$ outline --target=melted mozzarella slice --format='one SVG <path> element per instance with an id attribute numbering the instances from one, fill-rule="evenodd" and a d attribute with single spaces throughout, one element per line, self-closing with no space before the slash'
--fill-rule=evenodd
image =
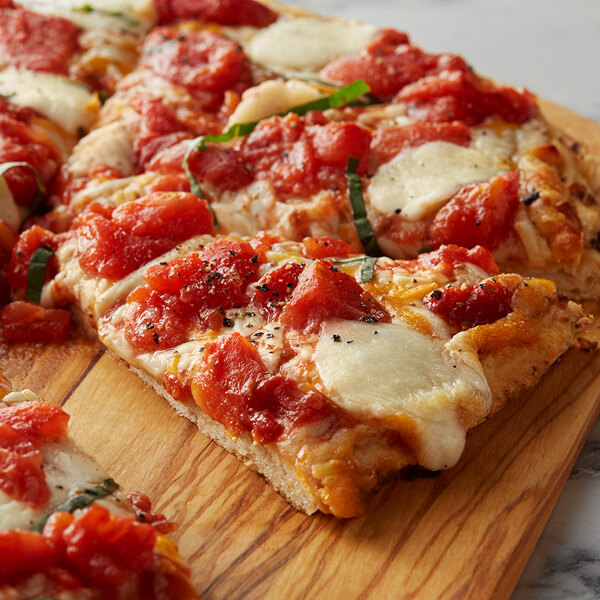
<path id="1" fill-rule="evenodd" d="M 244 92 L 241 101 L 229 119 L 227 127 L 235 124 L 255 121 L 284 112 L 291 108 L 316 99 L 323 95 L 315 88 L 301 81 L 292 79 L 287 81 L 275 80 L 266 81 Z"/>
<path id="2" fill-rule="evenodd" d="M 77 144 L 69 162 L 69 171 L 73 177 L 80 177 L 88 172 L 93 165 L 104 165 L 117 169 L 125 176 L 133 175 L 135 163 L 135 155 L 133 149 L 133 139 L 124 124 L 119 122 L 115 122 L 94 130 Z"/>
<path id="3" fill-rule="evenodd" d="M 416 421 L 420 444 L 417 456 L 420 464 L 432 470 L 450 467 L 457 462 L 463 451 L 466 433 L 457 416 L 459 407 L 464 404 L 480 403 L 483 417 L 489 409 L 491 398 L 489 387 L 478 361 L 465 361 L 459 354 L 451 356 L 444 349 L 444 342 L 418 332 L 401 323 L 372 325 L 358 321 L 332 321 L 325 325 L 315 351 L 314 360 L 326 392 L 339 406 L 358 417 L 368 417 L 393 420 L 395 415 L 407 415 Z"/>
<path id="4" fill-rule="evenodd" d="M 463 187 L 474 182 L 485 181 L 498 174 L 498 168 L 495 161 L 483 152 L 442 141 L 437 141 L 424 144 L 416 148 L 410 148 L 400 153 L 389 162 L 381 166 L 371 181 L 368 191 L 371 205 L 381 213 L 390 213 L 400 209 L 403 217 L 410 221 L 419 220 L 429 213 L 442 207 L 449 198 Z"/>
<path id="5" fill-rule="evenodd" d="M 59 75 L 21 70 L 11 67 L 0 71 L 0 94 L 9 98 L 11 103 L 21 106 L 33 108 L 55 122 L 70 134 L 77 135 L 81 129 L 87 130 L 96 119 L 99 108 L 99 102 L 96 95 L 86 86 Z"/>
<path id="6" fill-rule="evenodd" d="M 378 30 L 376 27 L 355 22 L 333 21 L 314 18 L 299 18 L 291 20 L 281 19 L 256 34 L 247 45 L 245 51 L 252 60 L 265 65 L 300 71 L 316 71 L 329 62 L 341 56 L 358 52 L 372 39 Z"/>

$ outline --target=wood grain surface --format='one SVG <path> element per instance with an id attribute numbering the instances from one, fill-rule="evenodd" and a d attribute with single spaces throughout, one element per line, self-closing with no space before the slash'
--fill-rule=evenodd
<path id="1" fill-rule="evenodd" d="M 156 509 L 181 524 L 177 537 L 183 555 L 191 562 L 194 581 L 205 600 L 248 598 L 311 598 L 508 599 L 600 409 L 600 354 L 575 347 L 553 366 L 536 389 L 513 400 L 499 414 L 469 435 L 466 452 L 456 467 L 437 477 L 404 478 L 385 487 L 372 499 L 366 516 L 346 521 L 323 515 L 309 517 L 295 511 L 257 475 L 201 434 L 147 387 L 120 362 L 108 357 L 96 343 L 75 338 L 63 346 L 0 346 L 0 366 L 17 385 L 30 387 L 51 402 L 62 404 L 71 415 L 71 433 L 79 444 L 92 455 L 125 487 L 138 489 L 152 496 Z M 600 127 L 559 107 L 543 103 L 550 120 L 587 145 L 593 155 L 600 157 Z M 600 342 L 600 320 L 585 337 Z"/>

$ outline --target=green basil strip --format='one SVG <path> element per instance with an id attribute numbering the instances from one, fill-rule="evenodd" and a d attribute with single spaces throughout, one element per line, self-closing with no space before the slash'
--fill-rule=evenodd
<path id="1" fill-rule="evenodd" d="M 118 18 L 122 20 L 130 26 L 132 27 L 136 27 L 140 25 L 140 21 L 120 11 L 112 11 L 95 8 L 89 4 L 85 4 L 79 8 L 73 9 L 79 12 L 83 12 L 88 13 L 95 12 L 107 16 Z"/>
<path id="2" fill-rule="evenodd" d="M 34 251 L 29 265 L 27 287 L 25 296 L 29 300 L 35 303 L 39 304 L 41 299 L 41 294 L 46 274 L 48 263 L 53 252 L 48 247 L 39 247 Z"/>
<path id="3" fill-rule="evenodd" d="M 336 265 L 353 264 L 361 261 L 361 264 L 358 279 L 357 278 L 358 283 L 365 283 L 372 280 L 374 274 L 374 270 L 377 259 L 377 257 L 361 255 L 359 256 L 351 257 L 343 259 L 339 259 L 333 258 L 324 260 L 332 260 L 333 264 Z"/>
<path id="4" fill-rule="evenodd" d="M 111 494 L 119 488 L 118 484 L 113 480 L 107 477 L 103 483 L 92 488 L 85 489 L 83 493 L 77 495 L 69 499 L 63 504 L 57 507 L 53 512 L 62 511 L 72 513 L 76 510 L 84 508 L 90 505 L 95 501 Z M 42 532 L 45 524 L 52 513 L 50 513 L 35 525 L 31 528 L 34 531 Z"/>
<path id="5" fill-rule="evenodd" d="M 349 157 L 347 165 L 346 173 L 348 181 L 349 195 L 354 221 L 360 240 L 369 256 L 381 256 L 381 251 L 377 243 L 376 238 L 367 217 L 362 191 L 362 182 L 360 177 L 356 172 L 359 162 L 357 158 L 353 157 Z"/>
<path id="6" fill-rule="evenodd" d="M 367 256 L 362 262 L 359 274 L 358 283 L 365 283 L 371 281 L 374 275 L 374 271 L 375 265 L 377 261 L 377 257 Z"/>
<path id="7" fill-rule="evenodd" d="M 38 188 L 32 202 L 31 209 L 30 209 L 32 213 L 36 211 L 41 201 L 46 193 L 46 188 L 40 174 L 37 169 L 27 162 L 8 162 L 0 164 L 0 177 L 2 177 L 9 169 L 17 167 L 24 167 L 30 169 L 35 175 Z"/>
<path id="8" fill-rule="evenodd" d="M 200 198 L 205 199 L 199 183 L 189 168 L 189 158 L 193 152 L 207 150 L 207 143 L 221 143 L 230 141 L 237 137 L 245 137 L 254 131 L 260 121 L 233 124 L 228 130 L 220 134 L 201 136 L 193 139 L 183 161 L 183 169 L 190 182 L 191 191 Z M 370 91 L 370 87 L 361 78 L 340 89 L 328 96 L 291 108 L 286 111 L 274 116 L 284 116 L 291 113 L 297 114 L 301 116 L 312 110 L 322 111 L 332 108 L 336 108 L 346 105 Z M 218 222 L 215 214 L 209 203 L 208 207 L 213 215 L 214 226 L 218 228 Z"/>

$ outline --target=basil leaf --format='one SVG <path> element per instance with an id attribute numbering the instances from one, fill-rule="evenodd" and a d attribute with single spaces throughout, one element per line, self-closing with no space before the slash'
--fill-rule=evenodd
<path id="1" fill-rule="evenodd" d="M 39 304 L 41 299 L 41 294 L 46 274 L 48 263 L 53 253 L 51 249 L 42 246 L 36 249 L 33 254 L 29 265 L 27 287 L 25 296 L 29 300 L 35 303 Z"/>
<path id="2" fill-rule="evenodd" d="M 27 162 L 8 162 L 0 164 L 0 177 L 3 177 L 4 173 L 5 173 L 12 168 L 19 167 L 24 167 L 30 169 L 35 175 L 38 188 L 32 202 L 30 210 L 33 214 L 37 209 L 46 192 L 46 188 L 40 174 L 37 169 Z"/>
<path id="3" fill-rule="evenodd" d="M 90 505 L 95 501 L 111 494 L 120 487 L 113 479 L 106 478 L 103 483 L 95 487 L 86 489 L 81 493 L 69 499 L 64 503 L 56 508 L 53 512 L 62 511 L 71 513 L 78 509 L 84 508 Z M 31 528 L 34 531 L 42 532 L 45 524 L 52 513 L 50 513 L 35 525 Z"/>
<path id="4" fill-rule="evenodd" d="M 140 21 L 120 11 L 112 11 L 95 8 L 89 4 L 85 4 L 79 8 L 73 9 L 80 12 L 90 13 L 93 12 L 107 16 L 118 18 L 124 21 L 128 25 L 132 27 L 136 27 L 140 25 Z"/>
<path id="5" fill-rule="evenodd" d="M 377 257 L 367 256 L 362 262 L 359 274 L 358 283 L 363 283 L 371 281 L 374 275 L 374 271 L 375 265 L 377 261 Z"/>
<path id="6" fill-rule="evenodd" d="M 205 200 L 205 198 L 198 181 L 189 168 L 189 158 L 193 152 L 207 150 L 206 143 L 221 143 L 230 141 L 237 137 L 245 137 L 254 131 L 260 121 L 255 121 L 232 125 L 227 131 L 220 134 L 202 136 L 194 138 L 184 158 L 183 165 L 184 172 L 189 179 L 192 193 Z M 284 116 L 291 113 L 297 114 L 301 116 L 312 110 L 324 111 L 330 108 L 336 108 L 346 105 L 370 91 L 370 87 L 363 80 L 359 79 L 340 89 L 328 96 L 291 108 L 284 112 L 273 116 Z M 213 217 L 215 228 L 218 227 L 217 218 L 211 206 L 209 205 Z"/>
<path id="7" fill-rule="evenodd" d="M 367 217 L 362 191 L 362 182 L 360 177 L 356 172 L 359 162 L 357 158 L 353 157 L 349 157 L 346 171 L 348 182 L 350 203 L 356 228 L 361 242 L 369 256 L 382 256 L 381 251 L 377 243 L 376 238 Z"/>

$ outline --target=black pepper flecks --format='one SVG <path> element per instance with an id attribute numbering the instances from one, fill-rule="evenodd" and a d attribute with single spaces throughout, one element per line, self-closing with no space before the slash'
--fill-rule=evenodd
<path id="1" fill-rule="evenodd" d="M 152 335 L 153 340 L 156 345 L 159 345 L 159 337 L 157 332 L 154 332 Z"/>
<path id="2" fill-rule="evenodd" d="M 341 342 L 341 338 L 340 335 L 336 334 L 333 334 L 332 336 L 332 340 L 335 342 Z"/>

